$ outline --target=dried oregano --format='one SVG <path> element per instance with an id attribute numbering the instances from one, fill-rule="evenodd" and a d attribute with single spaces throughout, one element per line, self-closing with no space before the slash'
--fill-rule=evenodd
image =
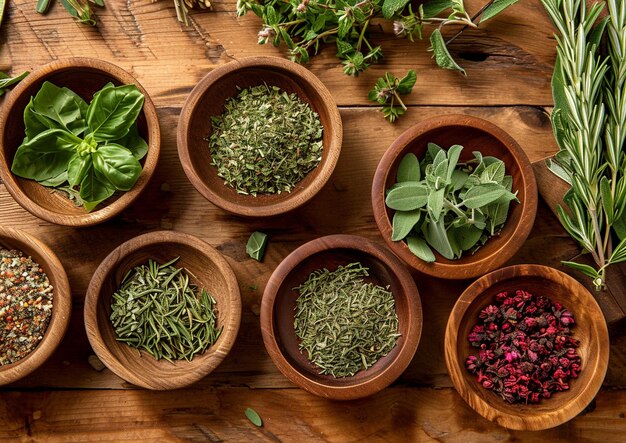
<path id="1" fill-rule="evenodd" d="M 289 94 L 275 86 L 261 85 L 242 90 L 236 97 L 229 99 L 225 104 L 224 114 L 211 118 L 213 131 L 209 138 L 211 164 L 217 167 L 219 176 L 240 194 L 279 194 L 283 192 L 291 192 L 296 184 L 318 165 L 322 156 L 323 143 L 322 141 L 323 129 L 319 116 L 307 103 L 302 102 L 295 93 Z"/>

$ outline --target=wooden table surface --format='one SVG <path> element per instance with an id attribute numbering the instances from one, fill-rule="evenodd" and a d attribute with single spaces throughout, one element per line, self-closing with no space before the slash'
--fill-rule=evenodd
<path id="1" fill-rule="evenodd" d="M 155 177 L 139 202 L 114 220 L 93 228 L 77 229 L 51 225 L 25 212 L 0 184 L 0 225 L 19 227 L 39 237 L 56 251 L 69 275 L 73 296 L 72 324 L 59 349 L 45 365 L 25 379 L 0 390 L 0 439 L 73 441 L 77 440 L 308 441 L 599 441 L 619 441 L 626 431 L 626 335 L 623 327 L 612 332 L 610 365 L 602 390 L 586 411 L 563 426 L 542 432 L 513 432 L 491 423 L 470 409 L 452 387 L 443 360 L 443 335 L 448 315 L 457 297 L 469 282 L 449 282 L 415 276 L 424 307 L 424 330 L 421 343 L 409 368 L 393 386 L 370 398 L 351 402 L 331 402 L 295 388 L 274 366 L 263 348 L 258 316 L 261 294 L 272 271 L 287 254 L 305 242 L 323 235 L 339 233 L 357 234 L 383 242 L 374 223 L 370 201 L 370 185 L 377 163 L 388 145 L 404 130 L 428 116 L 461 112 L 484 118 L 508 130 L 535 162 L 555 151 L 549 118 L 551 103 L 550 81 L 555 55 L 552 27 L 539 0 L 524 0 L 478 30 L 463 34 L 450 48 L 467 70 L 468 77 L 436 68 L 424 41 L 414 44 L 393 38 L 390 23 L 382 23 L 374 39 L 383 45 L 386 59 L 356 79 L 344 75 L 331 47 L 326 49 L 308 67 L 330 90 L 339 105 L 344 126 L 344 141 L 340 160 L 330 182 L 311 203 L 292 214 L 268 220 L 245 220 L 225 213 L 202 198 L 185 178 L 176 153 L 176 126 L 182 104 L 194 85 L 212 68 L 249 55 L 285 55 L 281 49 L 255 44 L 260 22 L 255 16 L 236 18 L 234 0 L 215 0 L 213 12 L 193 13 L 189 27 L 179 26 L 171 0 L 108 0 L 106 9 L 98 11 L 99 27 L 77 26 L 57 3 L 47 17 L 35 13 L 35 0 L 10 0 L 0 34 L 0 70 L 18 73 L 67 56 L 89 56 L 111 61 L 131 72 L 147 89 L 158 109 L 162 133 L 162 154 Z M 145 231 L 171 229 L 197 235 L 222 252 L 236 272 L 243 300 L 242 325 L 234 348 L 215 372 L 186 390 L 154 392 L 133 388 L 108 370 L 96 371 L 87 361 L 92 352 L 84 332 L 82 309 L 87 284 L 100 261 L 119 244 Z M 573 258 L 579 251 L 543 202 L 530 238 L 510 263 L 539 263 L 559 267 L 560 260 Z M 406 100 L 411 109 L 396 125 L 388 124 L 366 98 L 367 89 L 387 70 L 403 75 L 410 67 L 417 71 L 418 83 Z M 255 229 L 268 233 L 271 238 L 263 264 L 250 259 L 245 252 L 246 239 Z M 253 407 L 264 419 L 264 427 L 256 428 L 244 416 L 244 408 Z M 466 0 L 470 12 L 478 11 L 484 0 Z"/>

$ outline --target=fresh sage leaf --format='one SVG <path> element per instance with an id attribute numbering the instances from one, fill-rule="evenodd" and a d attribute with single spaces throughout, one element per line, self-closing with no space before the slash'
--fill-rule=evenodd
<path id="1" fill-rule="evenodd" d="M 435 60 L 437 65 L 445 69 L 457 70 L 466 75 L 466 71 L 456 63 L 449 52 L 446 46 L 445 41 L 439 29 L 437 28 L 432 32 L 430 38 L 432 52 L 433 51 Z"/>
<path id="2" fill-rule="evenodd" d="M 419 162 L 416 156 L 412 153 L 407 153 L 402 159 L 398 167 L 396 178 L 397 182 L 406 182 L 410 181 L 415 182 L 420 182 L 421 174 Z"/>
<path id="3" fill-rule="evenodd" d="M 419 237 L 414 235 L 409 235 L 406 239 L 409 250 L 419 258 L 426 262 L 433 262 L 437 259 L 434 254 L 428 245 L 423 239 Z"/>
<path id="4" fill-rule="evenodd" d="M 250 408 L 246 408 L 245 413 L 246 417 L 257 427 L 261 427 L 263 424 L 262 420 L 259 415 L 254 409 Z"/>
<path id="5" fill-rule="evenodd" d="M 427 206 L 428 212 L 430 216 L 433 221 L 437 222 L 441 216 L 446 215 L 442 213 L 444 202 L 445 190 L 444 188 L 437 190 L 431 191 L 428 198 Z"/>
<path id="6" fill-rule="evenodd" d="M 423 223 L 422 228 L 422 232 L 427 243 L 444 257 L 451 260 L 455 258 L 455 253 L 448 238 L 443 218 L 440 218 L 438 222 Z"/>
<path id="7" fill-rule="evenodd" d="M 406 182 L 401 186 L 391 190 L 386 197 L 386 203 L 389 208 L 397 210 L 406 211 L 417 209 L 426 205 L 428 201 L 429 192 L 427 187 L 424 184 L 415 182 Z"/>
<path id="8" fill-rule="evenodd" d="M 252 233 L 248 240 L 246 247 L 247 252 L 250 257 L 260 262 L 263 260 L 264 255 L 268 240 L 267 234 L 257 231 Z"/>
<path id="9" fill-rule="evenodd" d="M 92 155 L 94 165 L 95 173 L 100 176 L 101 180 L 110 182 L 117 190 L 128 191 L 133 187 L 140 175 L 142 170 L 141 165 L 129 150 L 122 146 L 110 143 L 99 148 Z"/>
<path id="10" fill-rule="evenodd" d="M 483 230 L 479 229 L 475 226 L 471 225 L 465 225 L 453 229 L 453 233 L 455 237 L 457 243 L 461 250 L 466 251 L 472 249 L 478 242 L 482 235 Z"/>
<path id="11" fill-rule="evenodd" d="M 421 219 L 422 212 L 419 208 L 411 211 L 396 211 L 394 214 L 392 224 L 392 241 L 400 241 L 406 237 Z"/>
<path id="12" fill-rule="evenodd" d="M 470 175 L 466 172 L 458 169 L 454 169 L 452 173 L 451 179 L 451 183 L 453 186 L 454 191 L 461 190 L 465 185 Z"/>
<path id="13" fill-rule="evenodd" d="M 144 96 L 135 85 L 124 85 L 117 87 L 108 87 L 98 92 L 94 97 L 87 110 L 87 123 L 92 135 L 96 141 L 110 141 L 119 139 L 126 136 L 141 111 L 144 101 Z"/>
<path id="14" fill-rule="evenodd" d="M 488 166 L 481 172 L 480 179 L 481 183 L 495 183 L 499 184 L 503 181 L 505 174 L 505 165 L 503 161 L 499 161 Z"/>
<path id="15" fill-rule="evenodd" d="M 482 23 L 494 17 L 503 11 L 510 6 L 512 6 L 520 0 L 494 0 L 491 5 L 487 7 L 481 15 L 479 23 Z"/>
<path id="16" fill-rule="evenodd" d="M 396 13 L 400 11 L 408 4 L 410 0 L 384 0 L 382 7 L 382 11 L 384 18 L 388 19 L 392 18 Z"/>
<path id="17" fill-rule="evenodd" d="M 59 129 L 50 129 L 39 134 L 31 139 L 26 141 L 18 147 L 12 164 L 11 171 L 18 176 L 39 181 L 47 180 L 57 176 L 66 170 L 68 162 L 74 152 L 76 145 L 82 141 L 69 132 Z"/>
<path id="18" fill-rule="evenodd" d="M 453 145 L 448 149 L 447 154 L 448 159 L 447 172 L 447 177 L 446 175 L 447 183 L 451 181 L 460 156 L 462 149 L 463 151 L 463 146 L 457 145 Z"/>
<path id="19" fill-rule="evenodd" d="M 462 203 L 468 208 L 473 209 L 488 205 L 502 196 L 507 192 L 505 188 L 502 185 L 494 183 L 488 183 L 475 186 L 470 189 L 466 192 Z"/>

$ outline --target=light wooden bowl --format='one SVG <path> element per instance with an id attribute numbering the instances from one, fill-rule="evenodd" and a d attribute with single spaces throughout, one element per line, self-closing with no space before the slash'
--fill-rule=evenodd
<path id="1" fill-rule="evenodd" d="M 279 370 L 295 384 L 318 396 L 339 400 L 346 400 L 366 397 L 383 389 L 399 377 L 411 361 L 419 343 L 422 327 L 422 311 L 419 293 L 411 276 L 401 262 L 383 247 L 363 237 L 348 235 L 331 235 L 308 242 L 294 251 L 281 262 L 270 278 L 263 295 L 260 315 L 261 329 L 266 350 Z M 351 377 L 335 378 L 330 375 L 320 375 L 317 369 L 299 349 L 299 342 L 294 330 L 294 311 L 298 294 L 293 289 L 306 281 L 311 272 L 323 268 L 331 269 L 357 261 L 369 269 L 370 276 L 364 280 L 383 286 L 389 285 L 394 297 L 401 335 L 392 351 L 366 370 L 359 372 Z"/>
<path id="2" fill-rule="evenodd" d="M 81 57 L 57 60 L 41 67 L 29 75 L 10 92 L 0 114 L 0 177 L 15 200 L 23 207 L 34 215 L 52 223 L 69 226 L 89 226 L 104 222 L 118 214 L 136 200 L 147 185 L 156 168 L 160 149 L 160 130 L 155 107 L 147 92 L 132 75 L 115 65 L 101 60 Z M 143 170 L 134 187 L 129 191 L 115 195 L 98 206 L 91 213 L 77 206 L 63 195 L 39 184 L 35 181 L 21 178 L 11 173 L 11 167 L 15 153 L 24 138 L 24 129 L 23 112 L 30 100 L 31 96 L 35 96 L 45 81 L 49 81 L 60 87 L 68 87 L 89 103 L 94 93 L 102 88 L 106 83 L 111 82 L 117 86 L 124 84 L 135 84 L 145 97 L 143 109 L 137 121 L 140 134 L 148 143 L 149 149 L 146 157 L 142 160 Z"/>
<path id="3" fill-rule="evenodd" d="M 531 231 L 537 211 L 538 197 L 536 183 L 531 164 L 525 153 L 512 137 L 496 126 L 484 120 L 469 115 L 446 115 L 432 118 L 417 124 L 406 131 L 396 139 L 382 157 L 376 170 L 372 186 L 372 201 L 375 220 L 384 239 L 391 250 L 410 266 L 418 271 L 435 277 L 447 279 L 467 279 L 479 276 L 498 268 L 508 261 L 521 247 Z M 474 254 L 466 253 L 458 260 L 447 260 L 435 251 L 436 261 L 431 263 L 424 262 L 412 253 L 404 241 L 395 242 L 391 240 L 393 211 L 385 206 L 385 191 L 395 183 L 398 166 L 405 154 L 414 153 L 420 161 L 425 156 L 428 142 L 433 142 L 446 149 L 455 144 L 464 146 L 460 161 L 465 161 L 473 158 L 472 151 L 479 151 L 485 156 L 495 156 L 505 162 L 506 174 L 513 176 L 513 191 L 518 190 L 519 203 L 512 202 L 509 211 L 509 215 L 500 235 L 492 238 Z"/>
<path id="4" fill-rule="evenodd" d="M 20 230 L 0 226 L 0 246 L 10 249 L 18 249 L 38 263 L 45 272 L 53 288 L 53 302 L 52 315 L 44 336 L 36 348 L 28 355 L 15 363 L 0 366 L 0 385 L 11 383 L 24 377 L 37 369 L 51 356 L 62 340 L 68 327 L 71 311 L 72 299 L 67 275 L 61 263 L 52 250 L 36 238 Z"/>
<path id="5" fill-rule="evenodd" d="M 109 369 L 128 382 L 148 389 L 161 390 L 182 388 L 202 379 L 219 365 L 233 346 L 239 328 L 241 315 L 241 299 L 236 277 L 230 266 L 219 252 L 203 241 L 191 235 L 169 231 L 158 231 L 142 235 L 124 243 L 109 254 L 96 270 L 88 288 L 84 310 L 85 326 L 89 341 L 96 354 Z M 171 363 L 163 359 L 157 360 L 149 354 L 116 340 L 114 329 L 110 320 L 112 295 L 118 288 L 123 278 L 129 270 L 152 259 L 164 263 L 176 257 L 180 257 L 175 266 L 187 268 L 197 288 L 204 288 L 215 298 L 218 315 L 218 327 L 223 327 L 220 337 L 205 353 L 196 356 L 189 362 L 182 360 Z"/>
<path id="6" fill-rule="evenodd" d="M 461 296 L 455 305 L 448 321 L 445 338 L 445 358 L 447 367 L 455 388 L 468 404 L 482 416 L 504 427 L 519 430 L 540 430 L 557 426 L 575 417 L 591 402 L 601 387 L 607 369 L 609 354 L 609 339 L 605 319 L 593 296 L 578 282 L 571 277 L 555 269 L 538 265 L 517 265 L 498 270 L 484 276 L 472 284 Z M 467 370 L 464 363 L 468 356 L 478 351 L 469 344 L 468 336 L 481 310 L 494 301 L 497 294 L 503 291 L 514 291 L 518 289 L 525 290 L 535 295 L 542 295 L 562 304 L 571 311 L 575 319 L 573 334 L 580 342 L 578 353 L 582 359 L 580 377 L 570 380 L 570 390 L 556 393 L 550 398 L 533 405 L 509 404 L 496 394 L 482 387 L 477 381 L 476 377 Z"/>
<path id="7" fill-rule="evenodd" d="M 339 156 L 342 140 L 342 123 L 336 103 L 328 90 L 318 78 L 305 68 L 295 63 L 276 57 L 250 57 L 234 61 L 213 70 L 198 83 L 184 104 L 178 125 L 177 140 L 179 156 L 185 173 L 195 188 L 207 199 L 220 208 L 238 215 L 259 217 L 278 215 L 292 210 L 306 203 L 318 193 L 331 176 Z M 252 196 L 239 194 L 231 187 L 225 185 L 224 180 L 217 175 L 217 170 L 211 163 L 209 145 L 206 139 L 212 132 L 211 117 L 223 113 L 225 101 L 239 93 L 238 87 L 242 89 L 263 84 L 279 87 L 289 93 L 295 93 L 318 113 L 324 129 L 322 158 L 318 166 L 314 169 L 289 193 Z"/>

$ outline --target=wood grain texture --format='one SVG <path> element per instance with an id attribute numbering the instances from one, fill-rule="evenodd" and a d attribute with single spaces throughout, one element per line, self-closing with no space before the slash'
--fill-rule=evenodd
<path id="1" fill-rule="evenodd" d="M 304 68 L 290 61 L 275 57 L 249 57 L 231 62 L 212 71 L 204 77 L 192 91 L 182 109 L 177 132 L 178 153 L 185 173 L 195 188 L 206 198 L 217 206 L 234 214 L 251 217 L 266 217 L 279 215 L 293 210 L 305 204 L 316 195 L 329 180 L 339 158 L 343 134 L 341 118 L 333 97 L 321 81 Z M 226 101 L 238 94 L 240 90 L 259 85 L 276 86 L 290 94 L 296 93 L 301 101 L 308 104 L 318 115 L 323 128 L 323 150 L 320 163 L 289 191 L 276 194 L 242 195 L 230 186 L 226 186 L 224 180 L 218 176 L 216 167 L 211 166 L 211 156 L 207 139 L 212 133 L 211 118 L 223 114 Z"/>
<path id="2" fill-rule="evenodd" d="M 0 226 L 0 248 L 15 249 L 22 252 L 29 257 L 43 269 L 53 289 L 52 314 L 43 338 L 32 352 L 20 360 L 8 365 L 0 365 L 0 385 L 12 383 L 28 375 L 39 368 L 54 352 L 61 342 L 68 328 L 71 311 L 71 295 L 68 277 L 59 259 L 49 247 L 37 238 L 21 230 Z"/>
<path id="3" fill-rule="evenodd" d="M 7 189 L 19 204 L 33 214 L 49 222 L 69 226 L 89 226 L 101 223 L 117 215 L 136 200 L 149 183 L 157 164 L 160 150 L 160 129 L 156 109 L 147 92 L 135 78 L 114 64 L 91 58 L 68 58 L 52 62 L 39 68 L 22 81 L 13 89 L 4 103 L 0 115 L 0 132 L 2 139 L 0 154 L 0 176 Z M 16 151 L 24 139 L 24 109 L 47 80 L 59 87 L 67 87 L 80 96 L 89 104 L 94 94 L 110 82 L 117 86 L 134 83 L 144 96 L 143 108 L 137 119 L 137 125 L 140 134 L 148 144 L 147 156 L 141 161 L 143 169 L 134 186 L 129 191 L 115 194 L 90 212 L 76 205 L 61 192 L 53 192 L 51 188 L 40 185 L 35 181 L 18 177 L 10 171 Z"/>
<path id="4" fill-rule="evenodd" d="M 560 425 L 574 417 L 586 408 L 599 390 L 607 370 L 609 355 L 609 340 L 607 328 L 602 312 L 589 291 L 571 277 L 550 267 L 531 265 L 517 265 L 497 270 L 473 282 L 461 295 L 452 310 L 446 329 L 445 344 L 445 357 L 450 376 L 456 389 L 469 405 L 484 417 L 508 428 L 520 430 L 542 430 Z M 471 346 L 467 338 L 483 309 L 494 301 L 496 295 L 501 292 L 513 293 L 518 290 L 523 290 L 535 295 L 541 295 L 561 304 L 571 311 L 576 322 L 571 331 L 580 343 L 577 351 L 582 361 L 579 377 L 571 381 L 569 390 L 558 393 L 536 405 L 512 404 L 506 402 L 494 393 L 483 388 L 476 380 L 476 376 L 465 369 L 465 361 L 468 356 L 476 353 L 476 349 Z"/>
<path id="5" fill-rule="evenodd" d="M 522 245 L 530 233 L 534 223 L 537 207 L 537 188 L 532 168 L 527 156 L 517 142 L 502 129 L 485 120 L 465 115 L 447 115 L 425 120 L 412 127 L 395 140 L 383 156 L 376 170 L 373 181 L 371 195 L 375 220 L 388 247 L 414 269 L 425 274 L 444 279 L 467 279 L 479 276 L 499 267 L 511 258 Z M 513 192 L 517 192 L 518 203 L 512 201 L 507 220 L 499 235 L 493 237 L 474 254 L 465 254 L 457 260 L 449 260 L 434 251 L 436 259 L 432 264 L 425 262 L 412 253 L 404 241 L 392 241 L 392 227 L 393 211 L 386 206 L 385 199 L 387 190 L 396 183 L 396 174 L 400 163 L 406 154 L 413 153 L 421 161 L 426 154 L 428 143 L 434 143 L 446 149 L 454 145 L 460 145 L 464 147 L 459 161 L 467 161 L 473 158 L 472 152 L 479 151 L 485 156 L 493 156 L 503 161 L 506 166 L 506 174 L 513 177 Z"/>
<path id="6" fill-rule="evenodd" d="M 351 400 L 369 396 L 387 387 L 401 375 L 412 360 L 419 343 L 422 329 L 422 309 L 419 294 L 412 277 L 400 261 L 380 244 L 359 236 L 338 234 L 319 238 L 304 244 L 287 256 L 271 275 L 263 294 L 260 313 L 261 331 L 267 352 L 280 371 L 297 385 L 312 393 L 326 398 L 340 400 Z M 367 268 L 369 275 L 364 281 L 387 288 L 393 293 L 398 323 L 399 336 L 393 349 L 369 368 L 349 377 L 336 378 L 330 375 L 321 375 L 318 368 L 312 364 L 300 349 L 294 327 L 297 293 L 294 289 L 304 283 L 314 271 L 321 269 L 333 270 L 357 262 Z"/>
<path id="7" fill-rule="evenodd" d="M 85 326 L 89 341 L 96 354 L 109 369 L 128 382 L 148 389 L 163 390 L 185 387 L 203 378 L 219 365 L 233 346 L 239 329 L 241 314 L 241 300 L 236 277 L 229 265 L 219 252 L 194 236 L 170 231 L 155 231 L 132 239 L 122 244 L 107 256 L 95 272 L 88 289 L 84 309 Z M 147 354 L 116 340 L 116 333 L 110 320 L 112 296 L 118 289 L 124 277 L 136 266 L 145 264 L 151 259 L 164 264 L 179 256 L 175 266 L 187 270 L 194 285 L 207 291 L 216 300 L 217 327 L 222 329 L 220 338 L 202 354 L 196 356 L 191 361 L 179 360 L 172 363 L 165 360 L 158 360 Z"/>

